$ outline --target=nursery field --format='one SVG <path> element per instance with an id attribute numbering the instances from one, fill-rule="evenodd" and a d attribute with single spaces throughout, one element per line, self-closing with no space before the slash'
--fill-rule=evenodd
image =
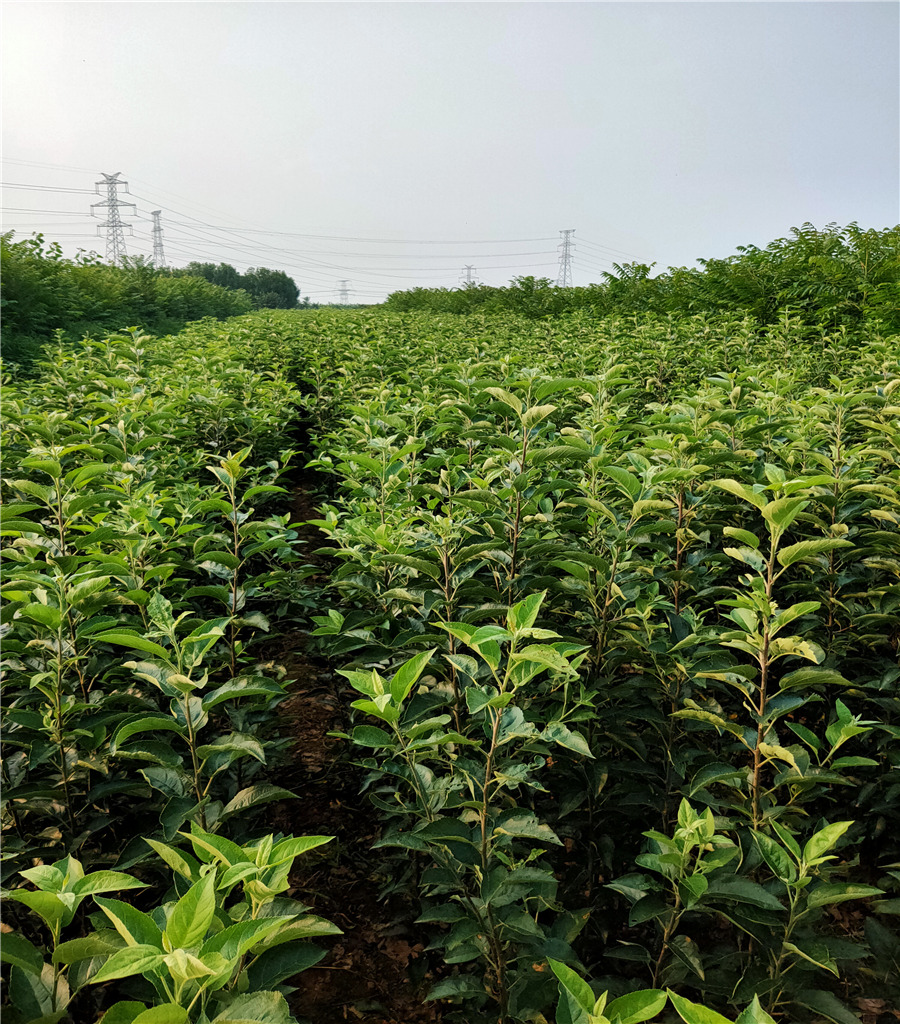
<path id="1" fill-rule="evenodd" d="M 879 323 L 822 330 L 786 316 L 768 326 L 728 315 L 599 317 L 587 311 L 530 319 L 504 314 L 318 310 L 259 312 L 157 338 L 133 331 L 50 351 L 34 376 L 11 375 L 3 391 L 4 1000 L 10 1021 L 127 1024 L 480 1021 L 580 1024 L 817 1022 L 885 1024 L 900 1015 L 900 338 Z M 349 998 L 337 949 L 358 973 L 374 969 L 353 934 L 374 933 L 403 952 L 402 1007 L 377 979 Z M 341 905 L 348 875 L 370 896 Z"/>

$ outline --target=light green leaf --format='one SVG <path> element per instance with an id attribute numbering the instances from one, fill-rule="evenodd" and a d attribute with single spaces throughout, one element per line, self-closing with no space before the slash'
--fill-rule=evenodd
<path id="1" fill-rule="evenodd" d="M 773 1018 L 762 1008 L 757 995 L 755 995 L 750 1005 L 743 1010 L 737 1019 L 736 1024 L 776 1024 Z"/>
<path id="2" fill-rule="evenodd" d="M 811 909 L 820 906 L 832 905 L 850 900 L 859 900 L 885 894 L 883 890 L 870 886 L 852 883 L 821 883 L 814 888 L 807 891 L 807 907 Z"/>
<path id="3" fill-rule="evenodd" d="M 636 1024 L 653 1019 L 662 1011 L 667 1001 L 667 993 L 657 989 L 646 989 L 632 992 L 617 998 L 606 1006 L 604 1013 L 613 1024 Z"/>
<path id="4" fill-rule="evenodd" d="M 826 552 L 842 548 L 853 547 L 852 542 L 841 539 L 824 538 L 820 539 L 799 542 L 786 547 L 778 552 L 777 557 L 780 564 L 786 568 L 798 562 Z"/>
<path id="5" fill-rule="evenodd" d="M 205 877 L 193 884 L 186 894 L 179 900 L 171 912 L 164 934 L 173 949 L 178 948 L 187 949 L 198 946 L 202 943 L 210 926 L 216 909 L 215 892 L 216 871 L 210 871 Z"/>
<path id="6" fill-rule="evenodd" d="M 747 486 L 742 484 L 735 480 L 726 478 L 717 480 L 711 482 L 711 486 L 724 490 L 749 502 L 761 510 L 764 508 L 767 503 L 765 497 L 760 493 Z"/>
<path id="7" fill-rule="evenodd" d="M 677 994 L 669 988 L 668 995 L 672 1004 L 686 1024 L 733 1024 L 729 1019 L 714 1011 L 700 1004 L 695 1003 Z"/>
<path id="8" fill-rule="evenodd" d="M 128 889 L 145 888 L 146 884 L 131 876 L 122 872 L 107 870 L 91 873 L 78 880 L 72 887 L 72 891 L 80 896 Z"/>
<path id="9" fill-rule="evenodd" d="M 404 701 L 415 683 L 419 678 L 433 656 L 437 648 L 433 648 L 416 655 L 404 663 L 393 676 L 390 682 L 390 691 L 393 702 L 399 706 Z"/>
<path id="10" fill-rule="evenodd" d="M 274 785 L 262 783 L 242 790 L 230 801 L 226 804 L 220 817 L 221 820 L 254 807 L 273 801 L 287 799 L 298 799 L 297 795 L 285 789 Z"/>
<path id="11" fill-rule="evenodd" d="M 532 594 L 516 604 L 507 613 L 507 628 L 512 633 L 533 627 L 543 601 L 546 595 L 546 591 Z"/>
<path id="12" fill-rule="evenodd" d="M 119 900 L 95 896 L 94 901 L 109 918 L 116 929 L 129 946 L 144 945 L 152 945 L 162 953 L 162 932 L 150 916 Z"/>
<path id="13" fill-rule="evenodd" d="M 843 821 L 827 825 L 812 836 L 807 842 L 803 850 L 803 858 L 808 863 L 828 853 L 854 823 L 853 821 Z"/>
<path id="14" fill-rule="evenodd" d="M 156 947 L 151 945 L 139 944 L 132 946 L 128 946 L 115 952 L 105 963 L 98 972 L 89 979 L 89 984 L 96 984 L 137 974 L 145 974 L 160 966 L 165 958 L 165 954 Z"/>
<path id="15" fill-rule="evenodd" d="M 280 993 L 268 991 L 240 994 L 230 1005 L 212 1020 L 210 1024 L 292 1024 L 292 1017 L 287 1003 Z"/>
<path id="16" fill-rule="evenodd" d="M 593 992 L 589 984 L 581 978 L 576 972 L 566 965 L 549 957 L 548 963 L 558 981 L 560 988 L 560 994 L 567 993 L 574 1001 L 577 1007 L 583 1011 L 587 1018 L 593 1010 L 595 999 Z"/>
<path id="17" fill-rule="evenodd" d="M 186 1010 L 178 1004 L 172 1003 L 165 1003 L 147 1009 L 137 1015 L 130 1024 L 188 1024 L 189 1016 Z M 101 1024 L 106 1024 L 105 1016 Z"/>

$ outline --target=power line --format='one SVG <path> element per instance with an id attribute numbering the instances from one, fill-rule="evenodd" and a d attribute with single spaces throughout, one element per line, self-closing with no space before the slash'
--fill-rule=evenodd
<path id="1" fill-rule="evenodd" d="M 7 157 L 0 157 L 1 162 L 17 165 L 48 169 L 91 174 L 97 173 L 95 169 L 91 169 L 31 161 L 27 161 L 19 160 Z"/>
<path id="2" fill-rule="evenodd" d="M 96 190 L 68 188 L 56 186 L 46 186 L 32 185 L 20 183 L 0 182 L 0 187 L 34 191 L 43 191 L 86 194 L 96 194 Z"/>
<path id="3" fill-rule="evenodd" d="M 626 256 L 636 259 L 640 259 L 641 258 L 632 253 L 626 252 L 581 238 L 579 241 L 581 245 L 586 245 L 600 250 L 604 250 L 615 255 Z"/>

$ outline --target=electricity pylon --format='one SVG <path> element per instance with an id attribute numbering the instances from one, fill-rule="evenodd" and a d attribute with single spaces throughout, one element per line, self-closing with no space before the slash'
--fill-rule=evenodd
<path id="1" fill-rule="evenodd" d="M 342 280 L 339 282 L 338 295 L 340 304 L 345 305 L 349 304 L 350 286 L 349 280 Z"/>
<path id="2" fill-rule="evenodd" d="M 475 285 L 477 281 L 474 265 L 465 265 L 462 269 L 460 275 L 460 283 L 465 286 Z"/>
<path id="3" fill-rule="evenodd" d="M 557 281 L 557 286 L 562 287 L 573 287 L 571 267 L 574 244 L 571 240 L 571 236 L 575 234 L 575 229 L 560 230 L 563 240 L 559 247 L 560 252 L 559 261 L 559 271 Z"/>
<path id="4" fill-rule="evenodd" d="M 119 179 L 121 171 L 111 175 L 103 173 L 103 181 L 94 183 L 98 194 L 100 194 L 100 185 L 106 188 L 106 200 L 91 205 L 92 216 L 96 216 L 93 211 L 98 207 L 107 209 L 107 220 L 98 226 L 98 237 L 104 227 L 106 231 L 106 257 L 111 264 L 121 264 L 126 254 L 124 236 L 124 227 L 132 230 L 130 224 L 124 224 L 119 215 L 119 207 L 131 206 L 136 208 L 136 204 L 120 200 L 117 193 L 119 188 L 128 193 L 128 183 Z"/>
<path id="5" fill-rule="evenodd" d="M 163 245 L 163 232 L 160 220 L 162 211 L 159 210 L 150 212 L 153 219 L 152 237 L 153 239 L 153 255 L 152 259 L 153 263 L 156 268 L 165 268 L 167 265 Z"/>

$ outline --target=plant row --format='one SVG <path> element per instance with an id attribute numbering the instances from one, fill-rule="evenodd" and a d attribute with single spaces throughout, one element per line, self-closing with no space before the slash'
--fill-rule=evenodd
<path id="1" fill-rule="evenodd" d="M 292 567 L 299 536 L 288 515 L 277 511 L 282 476 L 294 452 L 284 449 L 283 427 L 293 414 L 298 394 L 279 374 L 252 370 L 214 334 L 186 349 L 178 339 L 155 339 L 135 331 L 55 351 L 36 378 L 4 389 L 5 474 L 2 505 L 4 630 L 3 882 L 7 888 L 2 955 L 9 971 L 6 995 L 10 1021 L 170 1022 L 291 1021 L 283 982 L 325 955 L 308 938 L 339 932 L 287 893 L 294 858 L 328 842 L 330 837 L 269 834 L 256 821 L 260 807 L 295 796 L 269 781 L 268 768 L 287 742 L 274 727 L 277 706 L 285 699 L 285 675 L 266 655 L 266 633 L 285 614 L 302 574 Z"/>
<path id="2" fill-rule="evenodd" d="M 538 324 L 509 317 L 447 318 L 376 313 L 235 321 L 228 331 L 256 330 L 262 359 L 276 360 L 303 391 L 319 454 L 312 465 L 335 481 L 317 524 L 333 545 L 332 610 L 316 619 L 316 633 L 355 691 L 356 724 L 348 736 L 384 825 L 380 841 L 385 889 L 413 892 L 448 972 L 430 996 L 464 1001 L 467 1021 L 480 1011 L 503 1020 L 533 1020 L 547 1013 L 557 987 L 549 960 L 586 973 L 617 999 L 649 983 L 733 1012 L 757 999 L 775 1017 L 853 1022 L 843 991 L 895 1000 L 900 939 L 889 915 L 897 914 L 900 735 L 898 683 L 900 504 L 897 338 L 816 331 L 788 318 L 763 333 L 746 321 L 698 317 L 602 321 L 583 315 Z"/>

